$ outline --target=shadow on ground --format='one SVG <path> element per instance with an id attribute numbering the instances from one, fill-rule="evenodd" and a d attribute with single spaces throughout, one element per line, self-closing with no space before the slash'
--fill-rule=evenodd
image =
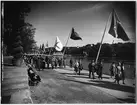
<path id="1" fill-rule="evenodd" d="M 96 86 L 110 89 L 117 90 L 125 92 L 135 93 L 135 88 L 133 87 L 120 85 L 116 84 L 106 81 L 92 80 L 89 81 L 91 82 L 83 82 L 76 80 L 75 80 L 71 78 L 67 79 L 63 79 L 63 80 L 75 82 L 82 83 L 83 84 Z M 128 103 L 135 103 L 135 101 L 134 97 L 130 97 L 132 98 L 124 99 L 120 99 L 118 100 L 124 101 Z"/>
<path id="2" fill-rule="evenodd" d="M 77 80 L 73 80 L 71 81 L 78 82 L 91 85 L 97 86 L 110 89 L 117 90 L 125 92 L 135 93 L 135 88 L 130 86 L 116 84 L 112 82 L 106 81 L 105 81 L 102 79 L 103 80 L 98 80 L 94 79 L 93 81 L 92 79 L 88 81 L 90 82 L 90 83 L 78 81 Z M 70 75 L 68 77 L 83 78 L 88 78 L 89 79 L 88 75 L 85 73 L 81 73 L 81 75 L 75 75 L 75 73 L 62 73 L 60 74 L 65 74 Z M 108 79 L 110 78 L 108 77 L 104 77 L 102 78 Z"/>
<path id="3" fill-rule="evenodd" d="M 136 99 L 130 98 L 123 99 L 117 98 L 118 99 L 122 101 L 124 101 L 128 103 L 136 103 L 135 100 Z"/>
<path id="4" fill-rule="evenodd" d="M 123 85 L 119 85 L 111 82 L 100 80 L 101 81 L 97 80 L 89 80 L 89 82 L 84 82 L 76 80 L 70 79 L 65 79 L 66 81 L 70 81 L 77 82 L 85 84 L 90 85 L 101 87 L 110 89 L 117 90 L 125 92 L 135 93 L 135 88 L 133 87 Z"/>

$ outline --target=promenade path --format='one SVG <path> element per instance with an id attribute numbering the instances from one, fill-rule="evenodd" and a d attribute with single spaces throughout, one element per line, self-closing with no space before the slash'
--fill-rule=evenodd
<path id="1" fill-rule="evenodd" d="M 113 83 L 114 80 L 109 78 L 109 76 L 103 74 L 103 80 L 98 80 L 97 78 L 94 80 L 90 78 L 88 78 L 88 71 L 84 70 L 82 70 L 81 75 L 75 75 L 75 74 L 72 68 L 69 68 L 68 66 L 64 69 L 65 68 L 50 69 L 46 69 L 37 72 L 40 76 L 42 80 L 37 86 L 30 86 L 31 93 L 31 97 L 33 101 L 33 103 L 38 104 L 57 104 L 61 103 L 66 104 L 66 103 L 73 104 L 80 103 L 78 104 L 87 103 L 135 103 L 135 86 L 130 82 L 134 82 L 131 80 L 127 80 L 127 78 L 125 82 L 126 84 L 125 85 L 121 84 L 120 85 Z"/>
<path id="2" fill-rule="evenodd" d="M 89 72 L 87 70 L 83 70 L 81 71 L 81 75 L 76 75 L 73 68 L 71 68 L 67 66 L 65 69 L 53 69 L 56 71 L 67 76 L 68 77 L 73 77 L 75 81 L 80 83 L 92 85 L 94 87 L 106 93 L 107 93 L 112 96 L 116 97 L 118 99 L 123 100 L 121 101 L 132 102 L 130 103 L 135 102 L 136 95 L 135 92 L 135 85 L 133 85 L 135 81 L 136 80 L 131 79 L 127 79 L 126 77 L 125 82 L 125 84 L 122 84 L 122 81 L 120 81 L 120 85 L 119 85 L 115 83 L 114 84 L 114 79 L 110 78 L 110 76 L 108 75 L 103 74 L 103 79 L 101 80 L 99 80 L 95 72 L 95 75 L 96 79 L 89 78 L 88 75 Z"/>
<path id="3" fill-rule="evenodd" d="M 133 80 L 129 79 L 126 79 L 124 86 L 120 81 L 120 85 L 112 83 L 115 80 L 111 79 L 108 75 L 103 75 L 103 80 L 101 80 L 88 78 L 88 71 L 84 70 L 82 70 L 81 75 L 75 75 L 73 69 L 67 66 L 65 69 L 60 68 L 54 69 L 44 69 L 44 71 L 40 71 L 36 72 L 41 76 L 42 82 L 36 86 L 28 86 L 28 82 L 27 69 L 25 65 L 21 67 L 9 66 L 4 66 L 3 74 L 4 72 L 4 78 L 2 82 L 1 90 L 2 99 L 2 103 L 11 104 L 29 104 L 33 103 L 37 104 L 42 103 L 135 103 L 135 86 L 133 86 Z"/>
<path id="4" fill-rule="evenodd" d="M 1 103 L 4 104 L 2 103 L 9 104 L 28 104 L 32 103 L 30 91 L 28 84 L 28 82 L 27 69 L 25 65 L 21 67 L 11 66 L 4 66 L 3 69 L 3 76 L 4 76 L 2 81 L 1 88 Z"/>

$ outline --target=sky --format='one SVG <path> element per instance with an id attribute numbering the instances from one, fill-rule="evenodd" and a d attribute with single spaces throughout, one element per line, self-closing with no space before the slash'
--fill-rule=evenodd
<path id="1" fill-rule="evenodd" d="M 50 47 L 54 46 L 55 42 L 56 36 L 58 36 L 64 46 L 66 46 L 65 45 L 73 27 L 82 39 L 82 41 L 80 40 L 75 40 L 69 39 L 67 46 L 83 46 L 89 44 L 95 44 L 101 41 L 102 36 L 105 28 L 106 23 L 107 27 L 104 38 L 103 43 L 112 43 L 113 39 L 115 43 L 120 42 L 124 42 L 120 39 L 115 39 L 111 36 L 113 35 L 108 34 L 108 31 L 110 27 L 111 19 L 111 13 L 113 8 L 114 8 L 127 34 L 130 39 L 131 42 L 135 42 L 136 38 L 135 37 L 135 2 L 112 2 L 106 1 L 108 2 L 102 1 L 104 2 L 94 1 L 40 1 L 42 2 L 36 1 L 32 1 L 30 5 L 31 9 L 31 11 L 26 18 L 26 22 L 30 23 L 36 28 L 35 37 L 34 39 L 36 40 L 38 46 L 43 43 L 46 45 L 47 41 Z"/>

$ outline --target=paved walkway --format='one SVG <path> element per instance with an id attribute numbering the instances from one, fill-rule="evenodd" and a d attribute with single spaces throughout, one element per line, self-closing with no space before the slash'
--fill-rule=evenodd
<path id="1" fill-rule="evenodd" d="M 73 77 L 76 81 L 78 81 L 82 83 L 86 83 L 90 84 L 95 87 L 117 98 L 117 99 L 124 100 L 122 101 L 127 100 L 128 100 L 132 102 L 133 102 L 133 101 L 135 98 L 135 86 L 133 85 L 134 81 L 131 79 L 125 79 L 125 84 L 122 84 L 122 81 L 120 81 L 120 85 L 114 83 L 114 79 L 110 78 L 110 76 L 103 74 L 103 80 L 100 80 L 98 79 L 96 73 L 95 75 L 97 79 L 93 79 L 95 80 L 88 78 L 88 72 L 87 70 L 83 70 L 81 71 L 81 75 L 76 75 L 73 69 L 67 66 L 65 69 L 53 69 L 56 71 L 62 74 L 64 74 L 69 77 Z"/>
<path id="2" fill-rule="evenodd" d="M 2 98 L 2 102 L 0 103 L 13 104 L 27 104 L 32 103 L 31 97 L 30 96 L 30 92 L 29 88 L 28 83 L 27 68 L 25 66 L 23 67 L 8 66 L 4 66 L 3 73 L 4 78 L 3 79 L 1 89 L 2 87 L 1 91 L 2 90 L 1 94 Z"/>

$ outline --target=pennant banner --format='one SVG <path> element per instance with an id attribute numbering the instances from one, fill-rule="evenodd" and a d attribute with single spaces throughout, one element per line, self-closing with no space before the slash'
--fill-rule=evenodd
<path id="1" fill-rule="evenodd" d="M 74 40 L 82 40 L 82 39 L 78 34 L 78 33 L 74 31 L 74 28 L 72 28 L 72 30 L 70 38 Z"/>
<path id="2" fill-rule="evenodd" d="M 123 39 L 121 40 L 126 41 L 130 40 L 128 37 L 128 36 L 125 31 L 121 24 L 120 20 L 119 20 L 117 15 L 116 14 L 114 10 L 113 9 L 112 16 L 111 25 L 109 31 L 109 35 L 110 33 L 113 37 Z"/>
<path id="3" fill-rule="evenodd" d="M 63 46 L 61 42 L 58 37 L 57 35 L 55 43 L 55 46 L 54 46 L 57 51 L 61 51 L 63 48 Z"/>

